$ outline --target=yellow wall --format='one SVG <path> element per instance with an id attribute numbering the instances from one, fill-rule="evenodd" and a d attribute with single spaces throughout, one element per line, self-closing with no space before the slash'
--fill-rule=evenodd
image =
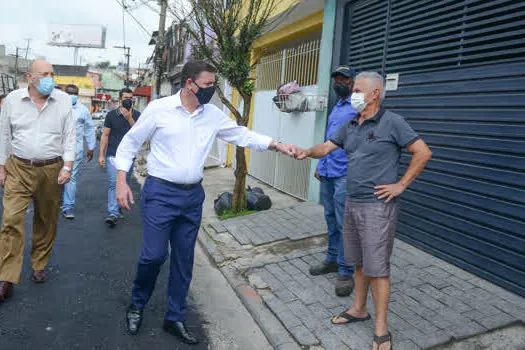
<path id="1" fill-rule="evenodd" d="M 323 12 L 322 10 L 315 13 L 267 34 L 262 37 L 255 43 L 253 55 L 255 60 L 263 54 L 266 50 L 271 48 L 302 37 L 312 33 L 321 31 L 323 24 Z M 283 0 L 278 3 L 275 13 L 278 14 L 297 4 L 301 0 Z M 231 165 L 234 156 L 234 147 L 230 144 L 228 147 L 227 166 Z M 251 129 L 253 124 L 253 108 L 254 96 L 252 96 L 252 105 L 248 127 Z M 237 100 L 239 97 L 237 92 L 234 88 L 232 97 L 234 106 L 238 105 Z M 246 149 L 246 158 L 248 169 L 250 162 L 250 154 L 248 149 Z M 256 70 L 252 71 L 254 79 Z"/>

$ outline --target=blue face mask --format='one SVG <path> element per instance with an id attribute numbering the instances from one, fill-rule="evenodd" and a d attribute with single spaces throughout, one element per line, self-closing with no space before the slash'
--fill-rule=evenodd
<path id="1" fill-rule="evenodd" d="M 55 82 L 54 82 L 53 78 L 49 77 L 45 78 L 40 78 L 39 83 L 37 89 L 41 94 L 46 96 L 51 94 L 55 86 Z"/>
<path id="2" fill-rule="evenodd" d="M 72 105 L 75 105 L 78 101 L 78 96 L 74 95 L 71 95 Z"/>

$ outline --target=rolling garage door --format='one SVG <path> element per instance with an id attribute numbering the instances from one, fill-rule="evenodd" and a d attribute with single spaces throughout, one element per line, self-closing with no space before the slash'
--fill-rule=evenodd
<path id="1" fill-rule="evenodd" d="M 434 157 L 418 180 L 404 194 L 398 232 L 400 238 L 448 261 L 521 295 L 525 295 L 525 0 L 498 1 L 370 0 L 341 2 L 342 14 L 340 59 L 360 71 L 373 70 L 386 74 L 399 73 L 399 85 L 397 91 L 388 92 L 385 107 L 404 116 L 431 147 Z M 410 157 L 405 153 L 402 158 L 402 173 L 406 170 Z"/>

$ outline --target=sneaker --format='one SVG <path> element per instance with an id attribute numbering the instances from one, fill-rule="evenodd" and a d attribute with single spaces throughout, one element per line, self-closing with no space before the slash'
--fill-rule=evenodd
<path id="1" fill-rule="evenodd" d="M 318 265 L 311 268 L 310 270 L 310 274 L 314 276 L 328 274 L 328 273 L 337 272 L 338 270 L 338 265 L 339 264 L 326 261 L 324 261 Z"/>
<path id="2" fill-rule="evenodd" d="M 354 288 L 354 281 L 352 277 L 350 276 L 345 276 L 339 275 L 336 282 L 335 289 L 335 294 L 340 297 L 343 297 L 350 296 Z"/>
<path id="3" fill-rule="evenodd" d="M 70 209 L 66 209 L 68 210 L 64 210 L 63 213 L 64 218 L 69 219 L 67 220 L 71 220 L 75 219 L 75 216 L 72 210 Z"/>
<path id="4" fill-rule="evenodd" d="M 117 223 L 117 217 L 116 217 L 112 215 L 110 216 L 109 216 L 105 219 L 105 223 L 111 228 L 115 227 Z"/>

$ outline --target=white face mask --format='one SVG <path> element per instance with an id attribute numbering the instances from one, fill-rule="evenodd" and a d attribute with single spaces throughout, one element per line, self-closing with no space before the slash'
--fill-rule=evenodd
<path id="1" fill-rule="evenodd" d="M 353 93 L 351 96 L 351 104 L 354 109 L 358 112 L 361 112 L 366 108 L 367 104 L 364 99 L 365 99 L 365 97 L 364 93 Z"/>

